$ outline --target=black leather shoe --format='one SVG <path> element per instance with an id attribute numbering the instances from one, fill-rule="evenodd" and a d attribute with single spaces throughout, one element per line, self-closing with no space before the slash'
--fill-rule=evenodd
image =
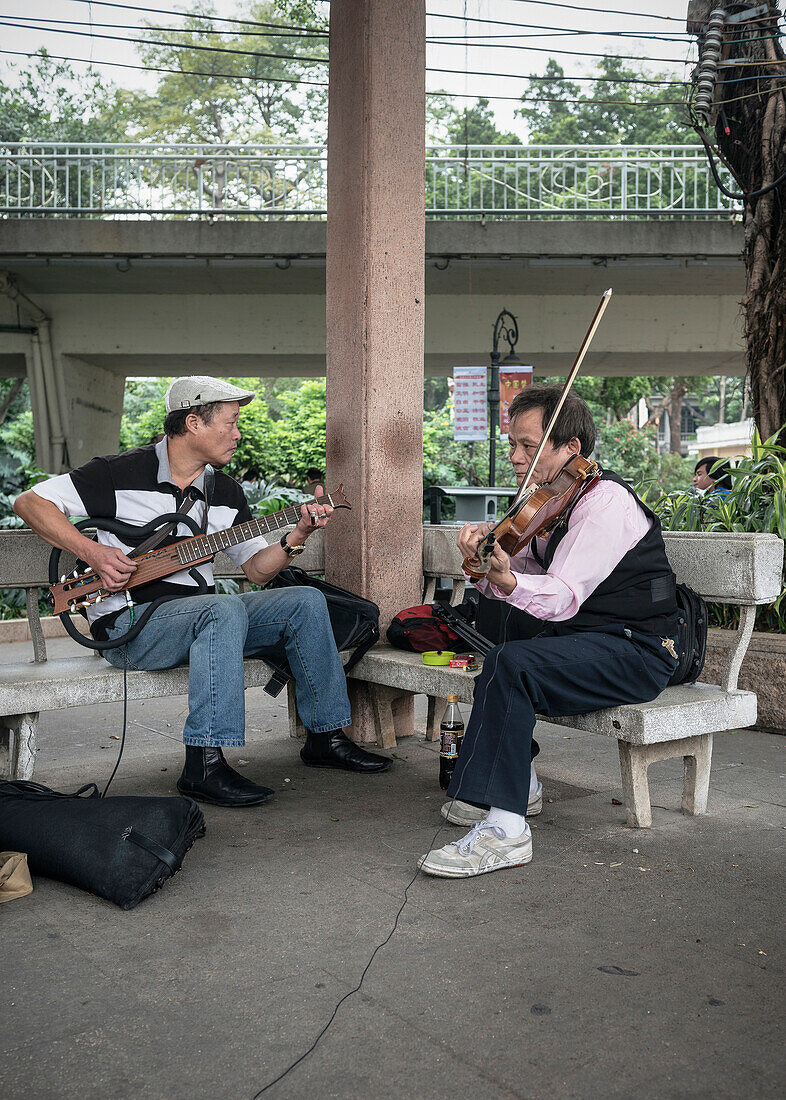
<path id="1" fill-rule="evenodd" d="M 230 767 L 225 760 L 220 747 L 204 747 L 187 745 L 186 750 L 186 759 L 183 771 L 177 783 L 177 788 L 180 793 L 201 802 L 230 807 L 243 807 L 261 804 L 269 800 L 274 794 L 273 790 L 255 784 Z"/>
<path id="2" fill-rule="evenodd" d="M 388 758 L 371 753 L 361 748 L 351 741 L 341 729 L 324 733 L 308 731 L 305 744 L 300 752 L 301 759 L 308 767 L 335 768 L 362 773 L 377 773 L 385 771 L 391 766 L 392 761 Z"/>

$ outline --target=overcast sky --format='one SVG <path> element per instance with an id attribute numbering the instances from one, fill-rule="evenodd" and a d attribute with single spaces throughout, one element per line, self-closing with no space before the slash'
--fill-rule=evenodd
<path id="1" fill-rule="evenodd" d="M 563 50 L 659 59 L 642 62 L 650 69 L 675 80 L 686 75 L 685 60 L 695 58 L 695 41 L 685 35 L 686 0 L 591 0 L 591 4 L 574 3 L 580 10 L 528 0 L 427 0 L 429 37 L 463 36 L 469 33 L 495 46 L 429 44 L 427 65 L 447 69 L 448 73 L 428 72 L 426 87 L 477 96 L 521 96 L 524 77 L 543 72 L 549 56 L 555 57 L 569 75 L 590 75 L 597 59 L 557 52 Z M 131 10 L 129 0 L 120 0 L 115 8 L 100 6 L 87 0 L 0 0 L 0 22 L 40 21 L 40 29 L 0 26 L 0 48 L 33 52 L 44 45 L 52 53 L 94 62 L 108 61 L 140 64 L 132 44 L 46 31 L 42 28 L 53 19 L 91 21 L 95 31 L 134 35 L 105 25 L 112 22 L 138 26 L 145 20 L 167 26 L 177 22 L 174 18 Z M 155 88 L 155 77 L 132 69 L 105 67 L 104 74 L 121 86 Z M 515 117 L 516 103 L 491 100 L 500 127 L 527 136 L 521 121 Z M 213 0 L 218 14 L 246 18 L 249 10 L 239 0 Z M 168 10 L 185 10 L 189 5 L 170 0 L 139 0 L 140 6 Z M 443 18 L 439 15 L 477 16 L 484 19 L 512 21 L 510 26 L 500 26 Z M 0 73 L 8 79 L 8 63 L 24 61 L 0 53 Z M 466 75 L 469 70 L 513 74 L 512 78 Z M 659 34 L 677 41 L 649 41 L 644 37 L 620 37 L 621 33 L 643 36 Z M 510 48 L 512 35 L 525 36 L 512 40 L 531 49 Z M 564 34 L 567 29 L 592 31 L 591 35 Z M 663 98 L 678 98 L 666 88 Z M 473 101 L 457 97 L 457 106 Z M 74 30 L 89 30 L 89 26 L 77 26 Z"/>

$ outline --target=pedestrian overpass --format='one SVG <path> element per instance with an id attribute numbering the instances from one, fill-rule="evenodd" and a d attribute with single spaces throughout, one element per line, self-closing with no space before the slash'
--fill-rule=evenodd
<path id="1" fill-rule="evenodd" d="M 250 376 L 325 375 L 326 153 L 321 148 L 23 144 L 0 146 L 0 271 L 8 273 L 0 300 L 0 376 L 29 378 L 42 465 L 55 469 L 58 439 L 66 438 L 71 464 L 116 449 L 126 376 L 192 373 Z M 714 185 L 701 149 L 694 147 L 450 147 L 429 148 L 426 163 L 426 374 L 447 374 L 454 365 L 488 363 L 493 321 L 503 307 L 516 314 L 520 332 L 517 354 L 542 374 L 565 374 L 601 292 L 611 285 L 616 293 L 587 361 L 586 372 L 598 375 L 736 375 L 746 371 L 738 306 L 745 289 L 740 212 Z"/>

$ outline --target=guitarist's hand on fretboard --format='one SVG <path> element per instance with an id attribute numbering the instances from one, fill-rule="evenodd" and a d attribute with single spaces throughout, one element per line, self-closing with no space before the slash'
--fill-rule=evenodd
<path id="1" fill-rule="evenodd" d="M 317 485 L 315 493 L 315 500 L 301 506 L 301 516 L 295 528 L 297 535 L 305 541 L 313 532 L 319 528 L 325 527 L 334 509 L 329 503 L 320 500 L 324 492 L 323 485 Z"/>

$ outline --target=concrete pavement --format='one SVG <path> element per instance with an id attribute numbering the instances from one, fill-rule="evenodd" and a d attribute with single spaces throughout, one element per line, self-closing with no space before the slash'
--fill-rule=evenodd
<path id="1" fill-rule="evenodd" d="M 542 724 L 540 770 L 547 800 L 535 827 L 532 865 L 460 882 L 417 877 L 393 939 L 377 954 L 360 992 L 345 1002 L 315 1052 L 266 1095 L 277 1097 L 630 1097 L 769 1097 L 783 1094 L 782 1012 L 783 954 L 779 951 L 786 742 L 778 736 L 747 732 L 717 736 L 709 816 L 685 819 L 679 812 L 680 768 L 674 761 L 652 766 L 651 777 L 655 823 L 653 830 L 633 831 L 624 824 L 616 746 L 602 738 Z M 271 804 L 239 812 L 204 806 L 209 832 L 189 853 L 180 874 L 130 914 L 66 885 L 37 878 L 33 895 L 0 907 L 0 1081 L 6 1098 L 249 1098 L 311 1045 L 339 999 L 356 984 L 373 950 L 389 933 L 420 854 L 430 846 L 439 824 L 438 749 L 418 735 L 400 742 L 392 772 L 368 778 L 304 769 L 286 732 L 286 709 L 255 688 L 247 694 L 248 747 L 231 755 L 247 774 L 277 789 Z M 123 709 L 109 704 L 43 715 L 37 779 L 61 790 L 108 777 L 115 759 Z M 130 704 L 129 741 L 113 793 L 171 794 L 181 765 L 180 735 L 186 700 L 179 698 Z M 447 826 L 437 843 L 461 835 Z"/>

